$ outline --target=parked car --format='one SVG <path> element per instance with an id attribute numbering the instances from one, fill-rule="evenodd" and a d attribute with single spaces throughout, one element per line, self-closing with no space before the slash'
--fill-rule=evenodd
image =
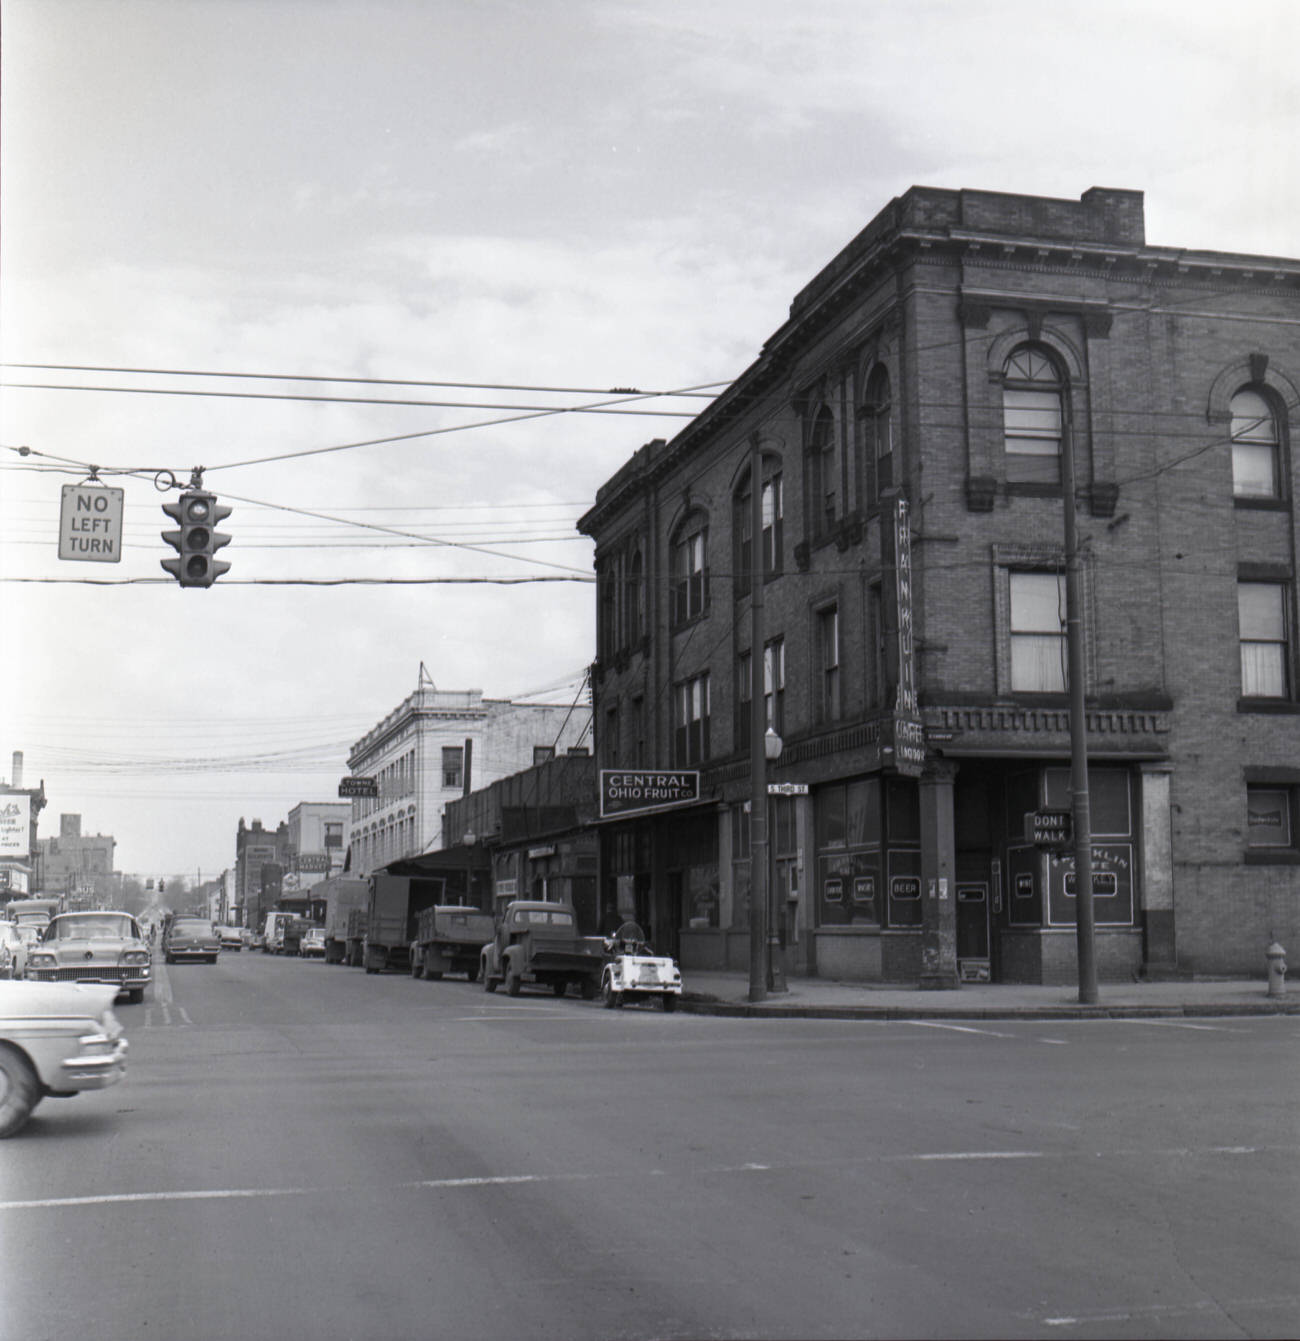
<path id="1" fill-rule="evenodd" d="M 24 975 L 28 951 L 28 943 L 17 925 L 9 921 L 0 921 L 0 978 L 11 979 L 21 979 Z"/>
<path id="2" fill-rule="evenodd" d="M 303 934 L 299 944 L 299 953 L 301 957 L 318 957 L 323 960 L 325 956 L 325 929 L 321 927 L 311 927 Z"/>
<path id="3" fill-rule="evenodd" d="M 38 943 L 29 949 L 25 977 L 36 982 L 93 982 L 111 984 L 133 1003 L 139 1003 L 152 980 L 152 955 L 138 922 L 130 913 L 118 911 L 90 911 L 59 914 L 50 921 Z"/>
<path id="4" fill-rule="evenodd" d="M 244 943 L 244 936 L 241 928 L 225 925 L 217 927 L 221 949 L 226 950 L 242 951 Z"/>
<path id="5" fill-rule="evenodd" d="M 164 936 L 163 947 L 165 962 L 171 964 L 183 959 L 199 959 L 211 963 L 216 963 L 221 947 L 221 941 L 212 923 L 204 918 L 192 916 L 176 916 L 171 921 Z"/>
<path id="6" fill-rule="evenodd" d="M 44 984 L 4 982 L 0 984 L 0 1139 L 14 1135 L 25 1125 L 33 1110 L 46 1097 L 69 1097 L 79 1091 L 104 1088 L 124 1078 L 128 1045 L 120 1022 L 112 1008 L 117 989 L 111 986 L 57 982 Z"/>
<path id="7" fill-rule="evenodd" d="M 656 956 L 646 940 L 645 932 L 635 922 L 626 922 L 606 941 L 606 953 L 611 957 L 602 970 L 601 992 L 606 1008 L 621 1008 L 624 1004 L 659 999 L 666 1013 L 675 1009 L 682 990 L 681 973 L 672 957 Z"/>

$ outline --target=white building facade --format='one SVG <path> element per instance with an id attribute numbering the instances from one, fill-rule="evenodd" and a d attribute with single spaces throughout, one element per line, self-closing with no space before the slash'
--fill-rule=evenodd
<path id="1" fill-rule="evenodd" d="M 352 799 L 348 838 L 351 875 L 362 876 L 399 858 L 411 857 L 459 842 L 462 836 L 442 834 L 443 807 L 447 802 L 550 757 L 589 742 L 592 713 L 584 695 L 581 704 L 540 704 L 484 699 L 481 690 L 441 691 L 422 680 L 419 688 L 353 746 L 347 764 L 353 778 L 374 778 L 378 795 Z"/>

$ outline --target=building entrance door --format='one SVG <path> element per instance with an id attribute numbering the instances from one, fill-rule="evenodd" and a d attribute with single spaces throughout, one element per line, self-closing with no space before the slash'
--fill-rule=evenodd
<path id="1" fill-rule="evenodd" d="M 958 881 L 956 888 L 957 952 L 959 975 L 962 981 L 983 982 L 991 981 L 990 893 L 988 881 Z"/>

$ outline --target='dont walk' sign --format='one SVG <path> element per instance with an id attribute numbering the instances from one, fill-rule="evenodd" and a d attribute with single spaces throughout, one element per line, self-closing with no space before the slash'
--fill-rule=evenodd
<path id="1" fill-rule="evenodd" d="M 62 494 L 58 554 L 59 559 L 101 562 L 119 562 L 121 558 L 121 543 L 124 503 L 124 489 L 93 485 L 63 485 Z"/>

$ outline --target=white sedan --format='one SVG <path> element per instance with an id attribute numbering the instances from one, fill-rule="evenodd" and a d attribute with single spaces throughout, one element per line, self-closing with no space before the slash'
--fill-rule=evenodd
<path id="1" fill-rule="evenodd" d="M 116 986 L 84 983 L 44 983 L 0 981 L 0 1139 L 16 1134 L 26 1123 L 35 1107 L 46 1097 L 69 1097 L 80 1091 L 107 1088 L 125 1076 L 128 1043 L 112 1007 L 117 991 Z"/>

